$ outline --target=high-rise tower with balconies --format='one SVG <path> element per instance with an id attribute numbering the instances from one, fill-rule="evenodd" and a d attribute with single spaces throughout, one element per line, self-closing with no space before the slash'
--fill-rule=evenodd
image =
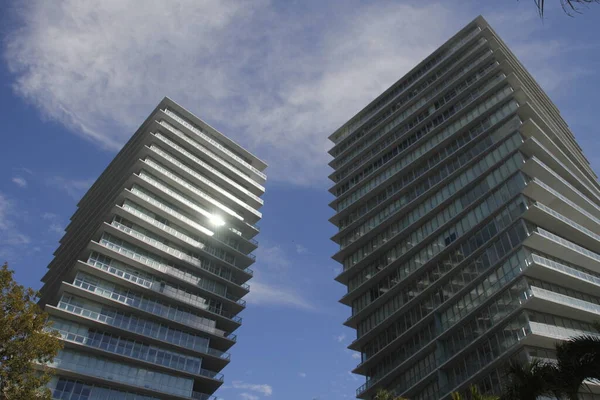
<path id="1" fill-rule="evenodd" d="M 65 346 L 51 365 L 57 372 L 50 384 L 54 399 L 209 399 L 224 380 L 220 372 L 230 361 L 228 350 L 236 341 L 235 331 L 241 324 L 240 312 L 246 307 L 243 298 L 249 291 L 248 280 L 252 277 L 253 250 L 257 248 L 256 236 L 265 181 L 265 163 L 166 97 L 145 121 L 80 201 L 43 280 L 41 302 L 62 338 Z"/>
<path id="2" fill-rule="evenodd" d="M 356 329 L 356 338 L 348 348 L 361 352 L 362 358 L 354 373 L 366 376 L 366 383 L 356 390 L 358 398 L 371 400 L 379 387 L 414 400 L 443 399 L 476 383 L 484 392 L 500 392 L 507 360 L 512 357 L 553 359 L 554 342 L 576 335 L 596 332 L 591 323 L 600 319 L 600 184 L 557 108 L 483 18 L 478 17 L 331 135 L 331 160 L 335 215 L 330 219 L 339 229 L 332 239 L 340 246 L 333 258 L 344 266 L 336 280 L 348 287 L 341 301 L 353 310 L 345 325 Z M 597 394 L 598 385 L 590 385 Z"/>

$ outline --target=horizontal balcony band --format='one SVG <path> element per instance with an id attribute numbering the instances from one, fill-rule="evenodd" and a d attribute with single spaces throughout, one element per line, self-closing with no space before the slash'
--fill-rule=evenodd
<path id="1" fill-rule="evenodd" d="M 105 378 L 92 373 L 83 372 L 77 365 L 60 365 L 55 358 L 55 361 L 47 366 L 55 371 L 55 375 L 110 387 L 120 390 L 137 393 L 148 396 L 154 397 L 163 400 L 195 400 L 201 397 L 194 397 L 193 391 L 189 396 L 181 395 L 155 390 L 147 386 L 140 386 L 130 383 L 121 382 L 112 378 Z M 197 391 L 198 395 L 205 395 Z M 215 398 L 213 400 L 219 400 Z"/>
<path id="2" fill-rule="evenodd" d="M 365 123 L 374 115 L 386 108 L 390 103 L 390 102 L 407 93 L 409 89 L 429 78 L 433 72 L 439 70 L 439 66 L 448 63 L 454 53 L 476 42 L 481 31 L 482 30 L 478 30 L 469 35 L 462 41 L 461 41 L 459 46 L 455 46 L 452 51 L 448 52 L 436 65 L 418 79 L 408 85 L 404 89 L 375 111 L 367 118 L 365 118 Z M 340 140 L 329 150 L 329 154 L 336 158 L 343 157 L 351 147 L 343 151 L 338 153 L 338 149 L 348 141 L 359 129 L 349 132 L 342 140 Z M 365 135 L 363 138 L 356 140 L 353 146 L 357 145 L 364 141 L 368 135 Z M 463 64 L 459 60 L 456 64 L 457 65 Z M 333 161 L 329 164 L 334 167 Z M 364 125 L 362 124 L 357 124 L 357 127 Z M 339 169 L 340 165 L 335 168 Z"/>
<path id="3" fill-rule="evenodd" d="M 168 195 L 172 198 L 186 197 L 185 201 L 195 203 L 197 210 L 201 210 L 201 219 L 211 223 L 215 215 L 226 215 L 226 225 L 230 228 L 234 226 L 239 229 L 244 230 L 243 234 L 251 235 L 259 232 L 259 228 L 245 220 L 243 216 L 200 190 L 183 179 L 169 171 L 153 159 L 154 153 L 149 147 L 144 147 L 139 153 L 140 158 L 136 162 L 136 173 L 133 175 L 140 175 L 142 179 L 147 180 L 142 175 L 149 175 L 153 181 L 159 180 L 163 183 L 158 184 L 164 193 L 164 187 L 171 188 Z M 208 210 L 218 209 L 217 214 Z M 150 183 L 156 187 L 156 183 Z M 171 193 L 174 189 L 177 193 Z"/>
<path id="4" fill-rule="evenodd" d="M 394 194 L 384 201 L 372 208 L 342 229 L 337 232 L 331 239 L 337 242 L 350 231 L 365 223 L 369 219 L 386 207 L 391 203 L 395 201 L 414 185 L 411 184 L 406 186 Z M 516 113 L 510 113 L 503 118 L 501 118 L 478 134 L 470 143 L 474 143 L 484 137 L 498 130 L 504 129 L 515 117 Z M 439 190 L 439 185 L 445 185 L 460 172 L 455 172 L 447 177 L 419 196 L 418 199 L 423 199 L 423 196 L 429 196 L 434 191 Z M 387 219 L 411 209 L 415 205 L 419 203 L 414 199 L 390 215 Z M 429 174 L 425 174 L 414 182 L 418 183 L 421 179 L 429 176 Z M 453 140 L 457 136 L 451 135 L 448 140 Z M 476 119 L 475 126 L 483 120 Z M 496 108 L 490 108 L 494 115 Z M 442 145 L 446 145 L 447 140 L 441 142 Z M 435 150 L 441 147 L 437 146 L 432 149 Z M 484 115 L 483 119 L 489 118 Z M 465 131 L 473 128 L 466 128 Z M 402 174 L 401 170 L 398 174 Z"/>
<path id="5" fill-rule="evenodd" d="M 582 193 L 575 188 L 554 171 L 547 166 L 540 160 L 534 156 L 531 156 L 522 167 L 522 169 L 526 174 L 534 179 L 544 183 L 592 215 L 597 215 L 600 208 L 596 205 Z"/>
<path id="6" fill-rule="evenodd" d="M 244 269 L 253 264 L 256 258 L 254 254 L 243 254 L 227 245 L 218 247 L 213 246 L 210 239 L 206 240 L 207 244 L 186 234 L 149 216 L 128 204 L 123 204 L 123 206 L 115 205 L 113 208 L 113 213 L 148 230 L 148 231 L 172 238 L 175 243 L 194 252 L 199 250 L 204 253 L 209 254 L 230 265 L 236 268 Z M 226 251 L 229 253 L 234 253 L 235 262 L 231 262 L 214 254 L 220 250 Z M 220 247 L 227 247 L 221 250 Z"/>
<path id="7" fill-rule="evenodd" d="M 261 212 L 206 178 L 174 157 L 162 148 L 154 144 L 150 146 L 151 157 L 159 161 L 157 163 L 169 170 L 204 193 L 209 196 L 217 202 L 231 209 L 235 209 L 245 220 L 254 223 L 259 221 L 262 216 Z"/>
<path id="8" fill-rule="evenodd" d="M 198 310 L 203 310 L 203 308 L 197 306 L 194 302 L 188 301 L 167 291 L 160 292 L 161 281 L 150 281 L 130 275 L 130 280 L 121 274 L 113 273 L 87 262 L 78 261 L 74 268 L 75 270 L 84 272 L 99 278 L 121 286 L 136 290 L 154 297 L 163 298 L 168 301 L 176 300 L 188 307 L 190 306 Z M 199 296 L 213 298 L 223 302 L 237 311 L 233 312 L 240 312 L 245 308 L 245 304 L 240 303 L 227 297 L 196 285 L 180 285 L 185 289 L 199 292 Z"/>
<path id="9" fill-rule="evenodd" d="M 498 79 L 485 82 L 480 82 L 480 84 L 486 84 L 483 91 L 478 93 L 460 108 L 437 125 L 432 127 L 419 139 L 406 148 L 402 153 L 407 154 L 427 141 L 441 133 L 450 125 L 462 116 L 475 105 L 484 101 L 491 94 L 502 86 L 512 82 L 516 78 L 508 76 Z M 386 168 L 378 169 L 378 173 L 370 175 L 370 179 L 365 179 L 360 182 L 344 193 L 338 196 L 328 205 L 338 213 L 329 221 L 334 223 L 335 217 L 342 213 L 346 214 L 348 210 L 355 209 L 367 195 L 371 195 L 373 191 L 378 189 L 387 182 L 389 182 L 391 177 L 386 178 L 374 188 L 359 197 L 340 211 L 337 210 L 339 201 L 349 197 L 355 192 L 370 182 L 377 176 L 382 175 L 388 169 L 393 166 L 393 163 L 389 163 Z M 438 116 L 447 111 L 450 107 L 460 103 L 471 96 L 474 91 L 467 91 L 456 97 L 456 101 L 448 103 L 435 112 Z M 396 145 L 407 136 L 422 129 L 432 121 L 428 118 L 406 131 L 404 135 L 395 142 Z M 491 109 L 498 104 L 504 102 L 505 97 L 485 111 L 479 116 L 488 114 Z M 465 128 L 464 127 L 447 136 L 451 137 Z M 399 160 L 399 156 L 394 157 Z"/>
<path id="10" fill-rule="evenodd" d="M 527 186 L 522 192 L 528 197 L 542 204 L 550 207 L 555 210 L 559 210 L 562 215 L 577 224 L 592 231 L 600 231 L 600 220 L 591 214 L 564 195 L 542 181 L 536 178 L 528 178 Z"/>
<path id="11" fill-rule="evenodd" d="M 159 297 L 167 303 L 173 303 L 186 309 L 192 309 L 189 314 L 200 318 L 212 320 L 223 325 L 230 327 L 233 325 L 241 326 L 242 318 L 233 313 L 217 307 L 208 305 L 199 300 L 169 292 L 157 292 L 151 289 L 139 286 L 133 286 L 132 283 L 127 286 L 136 288 L 135 295 L 142 293 L 147 295 L 146 299 L 155 298 Z M 104 296 L 95 290 L 91 290 L 91 285 L 77 277 L 71 285 L 82 288 L 84 290 L 101 297 L 109 298 L 134 309 L 143 310 L 156 315 L 154 311 L 148 311 L 139 305 L 135 304 L 135 300 L 119 293 L 114 290 L 110 292 L 110 296 Z M 124 279 L 117 286 L 122 287 L 131 282 Z M 107 293 L 110 291 L 104 288 L 102 292 Z M 233 331 L 235 327 L 232 329 L 224 328 L 226 330 Z M 196 314 L 200 312 L 201 315 Z"/>
<path id="12" fill-rule="evenodd" d="M 533 118 L 527 119 L 523 124 L 520 130 L 524 137 L 529 138 L 535 138 L 540 145 L 541 148 L 550 150 L 555 158 L 569 169 L 574 172 L 578 180 L 585 182 L 587 186 L 593 189 L 596 195 L 600 195 L 600 188 L 598 188 L 598 184 L 593 181 L 582 171 L 579 168 L 573 160 L 566 155 L 563 150 L 558 147 L 548 136 L 535 120 L 541 120 L 543 118 L 534 110 L 529 111 L 534 115 L 535 121 Z"/>
<path id="13" fill-rule="evenodd" d="M 122 327 L 114 322 L 111 318 L 91 310 L 60 301 L 56 306 L 46 305 L 45 310 L 49 315 L 57 317 L 77 323 L 85 323 L 85 325 L 104 331 L 115 332 L 137 339 L 152 343 L 164 347 L 173 349 L 175 351 L 183 351 L 203 357 L 204 360 L 229 361 L 229 358 L 223 358 L 226 350 L 230 348 L 237 340 L 237 336 L 233 334 L 228 334 L 221 330 L 214 328 L 199 329 L 185 325 L 179 330 L 203 337 L 205 336 L 210 339 L 211 348 L 206 351 L 203 349 L 193 348 L 171 343 L 133 330 Z"/>
<path id="14" fill-rule="evenodd" d="M 110 223 L 104 222 L 98 230 L 96 234 L 98 241 L 101 239 L 103 233 L 107 233 L 152 253 L 159 255 L 178 264 L 184 263 L 192 268 L 197 268 L 204 269 L 202 259 L 198 259 L 171 247 L 155 241 L 145 240 L 144 235 L 138 235 L 132 230 L 120 229 L 120 227 Z M 207 252 L 202 252 L 202 256 L 206 262 L 212 263 L 223 266 L 232 272 L 241 282 L 245 277 L 250 278 L 254 272 L 249 268 L 241 269 Z"/>
<path id="15" fill-rule="evenodd" d="M 157 215 L 168 220 L 176 219 L 179 224 L 183 225 L 192 231 L 198 233 L 206 240 L 214 246 L 221 248 L 234 253 L 239 256 L 248 258 L 253 261 L 255 260 L 255 255 L 249 253 L 257 248 L 257 242 L 253 239 L 245 239 L 236 234 L 229 232 L 226 233 L 227 237 L 235 238 L 236 243 L 236 247 L 226 242 L 222 232 L 218 230 L 209 230 L 171 207 L 166 206 L 161 202 L 147 195 L 136 187 L 131 189 L 125 189 L 116 204 L 123 204 L 127 200 L 142 206 Z"/>
<path id="16" fill-rule="evenodd" d="M 568 237 L 574 242 L 592 251 L 600 252 L 600 236 L 578 225 L 541 203 L 535 202 L 528 209 L 524 215 L 524 219 L 534 223 L 535 225 L 553 232 L 560 232 L 562 236 Z"/>
<path id="17" fill-rule="evenodd" d="M 571 264 L 581 266 L 597 273 L 600 273 L 600 258 L 593 257 L 593 254 L 587 254 L 577 247 L 569 246 L 561 242 L 560 237 L 552 234 L 549 235 L 534 231 L 527 238 L 524 242 L 524 245 L 530 248 L 559 259 L 563 259 Z"/>
<path id="18" fill-rule="evenodd" d="M 453 80 L 449 82 L 430 97 L 420 106 L 396 124 L 398 126 L 418 115 L 429 108 L 434 103 L 446 94 L 453 89 L 453 85 L 460 84 L 469 73 L 474 74 L 484 61 L 490 61 L 492 55 L 491 51 L 486 51 L 482 56 L 480 51 L 484 49 L 485 44 L 481 44 L 469 53 L 472 57 L 479 56 L 472 65 L 462 69 L 460 74 Z M 372 151 L 379 146 L 370 146 L 371 156 L 365 159 L 357 165 L 351 167 L 347 166 L 351 160 L 355 160 L 358 156 L 348 160 L 345 167 L 338 169 L 331 174 L 330 178 L 338 174 L 341 170 L 345 171 L 345 177 L 335 182 L 333 186 L 328 190 L 335 195 L 336 188 L 350 179 L 353 173 L 362 167 L 374 161 L 377 157 L 381 157 L 385 152 L 397 145 L 404 135 L 393 142 L 381 148 L 375 153 Z M 481 82 L 488 78 L 499 64 L 495 63 L 488 67 L 484 73 L 479 76 L 467 86 L 462 88 L 458 95 L 450 100 L 456 99 L 466 90 L 476 86 Z M 388 118 L 394 119 L 406 111 L 398 112 L 398 110 Z M 410 102 L 411 105 L 419 101 L 423 97 L 415 97 Z M 388 133 L 382 137 L 388 138 L 396 133 Z M 406 110 L 411 107 L 408 103 L 409 107 L 404 106 L 401 110 Z M 435 114 L 436 110 L 434 113 L 429 115 L 426 119 Z M 362 155 L 369 153 L 361 151 Z M 430 96 L 427 93 L 426 97 Z"/>
<path id="19" fill-rule="evenodd" d="M 147 318 L 156 320 L 168 325 L 174 325 L 175 328 L 187 331 L 191 329 L 201 332 L 214 333 L 210 331 L 212 328 L 204 324 L 194 323 L 188 323 L 157 314 L 132 305 L 109 298 L 84 289 L 70 283 L 62 281 L 58 294 L 69 293 L 79 297 L 117 309 L 126 311 L 133 314 L 140 314 Z M 238 328 L 241 323 L 233 321 L 216 313 L 206 312 L 207 319 L 213 318 L 219 320 L 218 328 L 213 328 L 222 332 L 231 332 Z"/>
<path id="20" fill-rule="evenodd" d="M 86 343 L 87 337 L 68 332 L 58 331 L 66 348 L 77 350 L 104 358 L 145 367 L 174 375 L 184 376 L 199 380 L 205 387 L 216 390 L 222 384 L 224 376 L 220 373 L 200 368 L 198 373 L 173 368 L 149 361 L 106 350 Z"/>
<path id="21" fill-rule="evenodd" d="M 240 195 L 250 203 L 252 203 L 252 206 L 257 209 L 264 205 L 264 201 L 259 197 L 218 170 L 181 146 L 167 138 L 166 136 L 160 133 L 152 133 L 155 137 L 170 148 L 177 152 L 177 154 L 183 155 L 187 161 L 195 165 L 200 165 L 204 171 L 208 171 L 208 175 L 219 184 L 224 187 L 234 191 Z"/>
<path id="22" fill-rule="evenodd" d="M 197 282 L 190 281 L 180 274 L 173 270 L 171 266 L 167 264 L 158 263 L 143 256 L 132 252 L 117 246 L 108 246 L 98 242 L 92 241 L 88 246 L 86 251 L 82 256 L 89 259 L 89 252 L 94 251 L 130 266 L 150 273 L 158 273 L 172 279 L 174 277 L 179 279 L 179 283 L 192 289 L 197 289 Z M 245 288 L 239 284 L 220 275 L 211 270 L 206 267 L 206 269 L 193 270 L 203 274 L 212 279 L 225 285 L 235 293 L 239 293 L 243 295 L 248 293 L 249 287 Z"/>
<path id="23" fill-rule="evenodd" d="M 142 174 L 134 173 L 129 177 L 127 187 L 131 188 L 134 184 L 140 187 L 145 191 L 158 194 L 160 196 L 166 198 L 177 207 L 193 218 L 197 218 L 202 223 L 204 227 L 211 225 L 211 214 L 185 197 L 183 193 L 176 193 L 166 185 Z M 220 228 L 224 228 L 235 237 L 248 241 L 253 240 L 253 237 L 260 232 L 257 227 L 235 220 L 230 220 L 235 225 L 226 225 Z M 140 161 L 139 171 L 143 168 Z M 127 192 L 123 191 L 122 196 Z M 214 230 L 210 230 L 214 235 Z"/>
<path id="24" fill-rule="evenodd" d="M 214 152 L 218 153 L 219 157 L 225 158 L 227 162 L 239 168 L 243 169 L 243 171 L 259 184 L 264 184 L 266 181 L 266 175 L 234 154 L 219 143 L 202 132 L 193 125 L 177 115 L 168 109 L 164 109 L 163 112 L 165 116 L 169 119 L 169 123 L 182 131 L 191 133 L 194 138 L 201 139 L 202 144 L 210 149 Z"/>
<path id="25" fill-rule="evenodd" d="M 255 195 L 260 197 L 265 191 L 265 187 L 257 182 L 237 168 L 215 153 L 209 148 L 204 146 L 192 139 L 189 135 L 185 134 L 173 124 L 172 124 L 165 119 L 166 114 L 162 113 L 156 121 L 148 128 L 155 132 L 159 132 L 167 138 L 198 157 L 217 170 L 225 174 L 231 179 Z"/>

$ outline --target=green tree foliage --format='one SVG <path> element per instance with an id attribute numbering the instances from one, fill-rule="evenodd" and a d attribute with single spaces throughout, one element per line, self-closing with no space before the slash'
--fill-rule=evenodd
<path id="1" fill-rule="evenodd" d="M 556 362 L 544 362 L 539 360 L 524 364 L 512 362 L 507 370 L 508 381 L 500 400 L 534 400 L 542 396 L 561 399 L 578 400 L 579 394 L 583 388 L 587 379 L 600 379 L 600 337 L 592 335 L 584 335 L 556 344 L 556 351 L 557 357 Z"/>
<path id="2" fill-rule="evenodd" d="M 498 396 L 489 395 L 485 395 L 479 392 L 477 386 L 473 385 L 471 385 L 469 391 L 469 400 L 498 400 Z M 456 392 L 455 392 L 453 393 L 452 394 L 452 400 L 463 400 L 463 398 L 460 393 Z"/>
<path id="3" fill-rule="evenodd" d="M 376 395 L 374 400 L 406 400 L 405 398 L 399 397 L 394 396 L 393 394 L 388 391 L 383 389 L 379 389 Z"/>
<path id="4" fill-rule="evenodd" d="M 45 387 L 50 378 L 50 371 L 42 365 L 53 360 L 62 345 L 55 332 L 48 332 L 49 323 L 46 315 L 36 303 L 38 293 L 33 290 L 17 284 L 13 277 L 14 271 L 8 269 L 8 265 L 4 264 L 0 270 L 0 300 L 1 304 L 0 327 L 0 400 L 51 399 L 50 391 Z"/>

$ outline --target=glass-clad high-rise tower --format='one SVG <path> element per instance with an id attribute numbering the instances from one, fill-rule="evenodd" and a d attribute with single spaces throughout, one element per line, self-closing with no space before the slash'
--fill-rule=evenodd
<path id="1" fill-rule="evenodd" d="M 449 398 L 450 393 L 477 383 L 484 392 L 498 392 L 505 377 L 503 368 L 510 357 L 552 359 L 555 342 L 583 333 L 596 333 L 591 323 L 600 319 L 600 184 L 557 108 L 483 18 L 478 17 L 331 135 L 331 160 L 335 215 L 330 219 L 339 229 L 332 239 L 340 246 L 333 258 L 344 266 L 336 280 L 348 287 L 341 301 L 352 309 L 344 325 L 356 329 L 356 339 L 348 346 L 363 356 L 354 373 L 366 376 L 366 382 L 355 392 L 358 398 L 371 400 L 379 387 L 414 400 Z M 589 385 L 597 393 L 598 385 Z"/>
<path id="2" fill-rule="evenodd" d="M 249 267 L 254 261 L 255 240 L 264 190 L 266 164 L 174 102 L 165 97 L 80 201 L 43 280 L 41 302 L 62 338 L 65 346 L 51 365 L 57 372 L 50 384 L 54 399 L 103 400 L 193 399 L 207 400 L 223 382 L 221 371 L 230 361 L 228 350 L 236 341 L 235 330 L 242 324 L 239 314 L 244 308 L 252 271 Z"/>

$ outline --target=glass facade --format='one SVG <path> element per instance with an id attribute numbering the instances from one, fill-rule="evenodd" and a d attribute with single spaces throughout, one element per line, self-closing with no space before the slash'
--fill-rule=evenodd
<path id="1" fill-rule="evenodd" d="M 600 316 L 600 183 L 553 104 L 482 17 L 478 17 L 457 35 L 332 135 L 333 200 L 330 205 L 336 213 L 331 220 L 339 230 L 332 238 L 340 246 L 333 258 L 344 266 L 336 280 L 348 288 L 341 301 L 352 309 L 345 325 L 356 329 L 356 338 L 348 348 L 362 353 L 360 362 L 353 372 L 365 376 L 365 383 L 355 391 L 358 398 L 372 400 L 380 387 L 403 397 L 422 400 L 447 399 L 453 391 L 465 392 L 474 383 L 485 393 L 498 393 L 505 379 L 503 369 L 508 360 L 533 350 L 551 360 L 553 343 L 581 333 L 596 334 L 591 323 Z"/>
<path id="2" fill-rule="evenodd" d="M 176 399 L 217 400 L 213 394 L 225 380 L 220 372 L 230 361 L 229 349 L 236 341 L 235 331 L 243 321 L 238 315 L 244 308 L 252 271 L 249 267 L 256 259 L 251 252 L 258 246 L 254 237 L 259 231 L 255 224 L 261 219 L 266 164 L 170 100 L 165 98 L 84 196 L 43 280 L 41 300 L 65 346 L 49 366 L 56 371 L 49 385 L 54 399 L 77 400 L 133 400 Z"/>

